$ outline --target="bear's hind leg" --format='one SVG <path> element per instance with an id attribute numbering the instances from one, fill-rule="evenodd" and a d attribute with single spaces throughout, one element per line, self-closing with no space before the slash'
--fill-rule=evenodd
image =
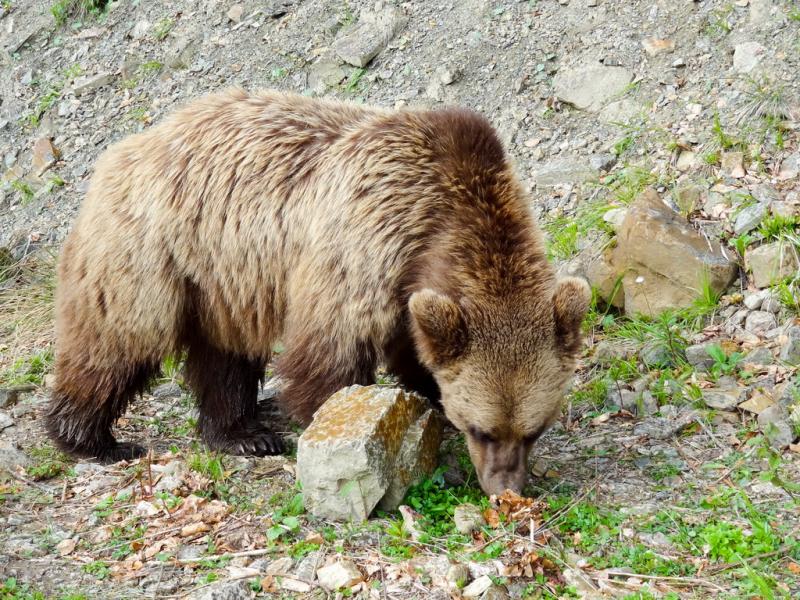
<path id="1" fill-rule="evenodd" d="M 119 364 L 112 367 L 92 366 L 75 359 L 70 360 L 68 351 L 57 356 L 56 372 L 57 381 L 45 419 L 46 427 L 51 438 L 59 449 L 75 456 L 96 459 L 101 462 L 109 463 L 137 458 L 145 454 L 145 448 L 132 443 L 118 442 L 113 436 L 112 425 L 124 412 L 128 404 L 135 394 L 140 393 L 157 369 L 158 364 Z"/>
<path id="2" fill-rule="evenodd" d="M 205 443 L 212 449 L 235 455 L 252 455 L 259 456 L 280 454 L 285 450 L 280 436 L 263 425 L 258 418 L 257 396 L 259 383 L 264 378 L 265 366 L 263 361 L 251 359 L 217 349 L 204 341 L 193 340 L 190 346 L 186 365 L 188 382 L 197 396 L 199 415 L 199 429 Z"/>

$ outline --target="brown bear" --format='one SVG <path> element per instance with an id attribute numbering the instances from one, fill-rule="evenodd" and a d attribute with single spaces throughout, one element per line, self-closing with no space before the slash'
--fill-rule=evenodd
<path id="1" fill-rule="evenodd" d="M 256 418 L 256 394 L 275 341 L 282 340 L 286 350 L 278 359 L 277 370 L 286 383 L 279 400 L 287 412 L 306 425 L 325 398 L 344 385 L 370 383 L 380 362 L 407 387 L 440 401 L 450 421 L 465 434 L 480 481 L 486 493 L 522 488 L 530 446 L 558 416 L 564 388 L 572 374 L 590 291 L 583 281 L 570 278 L 557 281 L 529 208 L 530 199 L 517 179 L 493 128 L 481 115 L 462 109 L 392 111 L 274 92 L 249 93 L 236 89 L 196 100 L 155 127 L 113 145 L 99 159 L 89 192 L 60 256 L 56 304 L 56 381 L 47 418 L 48 431 L 60 448 L 77 455 L 112 461 L 141 455 L 142 447 L 115 441 L 111 427 L 134 395 L 145 387 L 165 356 L 186 349 L 186 377 L 197 398 L 200 434 L 209 447 L 230 453 L 262 455 L 282 452 L 281 439 Z"/>

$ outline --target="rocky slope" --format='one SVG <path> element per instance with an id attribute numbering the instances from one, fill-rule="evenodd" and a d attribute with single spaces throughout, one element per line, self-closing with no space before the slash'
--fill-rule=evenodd
<path id="1" fill-rule="evenodd" d="M 26 599 L 35 587 L 51 597 L 216 597 L 288 596 L 455 597 L 795 597 L 800 593 L 798 545 L 800 302 L 800 4 L 784 0 L 688 1 L 590 0 L 386 2 L 303 0 L 128 2 L 10 0 L 0 4 L 0 387 L 23 386 L 30 391 L 0 393 L 0 596 Z M 161 119 L 175 107 L 201 94 L 233 85 L 274 88 L 395 107 L 461 104 L 482 111 L 498 126 L 548 236 L 550 253 L 564 271 L 586 275 L 597 289 L 598 303 L 587 321 L 587 350 L 562 422 L 538 444 L 531 491 L 538 501 L 484 500 L 475 492 L 458 438 L 445 444 L 442 471 L 406 497 L 412 509 L 358 526 L 327 523 L 303 513 L 297 501 L 293 459 L 221 459 L 202 453 L 187 422 L 191 400 L 179 387 L 180 365 L 165 365 L 166 386 L 133 409 L 120 426 L 157 449 L 150 461 L 106 467 L 65 461 L 47 445 L 39 426 L 51 353 L 52 254 L 70 228 L 98 155 L 110 144 Z M 481 503 L 478 514 L 455 504 Z"/>

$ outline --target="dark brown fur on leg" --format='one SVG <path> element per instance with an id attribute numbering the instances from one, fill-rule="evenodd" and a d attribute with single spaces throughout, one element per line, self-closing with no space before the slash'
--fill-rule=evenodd
<path id="1" fill-rule="evenodd" d="M 277 367 L 280 377 L 287 382 L 281 393 L 280 401 L 285 410 L 303 425 L 309 425 L 316 410 L 335 392 L 344 387 L 351 385 L 368 385 L 375 382 L 376 352 L 366 344 L 362 344 L 351 353 L 351 361 L 337 369 L 319 370 L 329 364 L 325 359 L 325 353 L 316 348 L 293 344 L 287 352 L 280 359 Z M 338 352 L 327 356 L 342 356 Z"/>
<path id="2" fill-rule="evenodd" d="M 237 455 L 254 455 L 259 456 L 281 454 L 284 450 L 283 442 L 279 435 L 266 428 L 258 419 L 257 397 L 259 382 L 264 378 L 265 366 L 263 361 L 250 359 L 220 350 L 201 340 L 194 340 L 190 346 L 186 367 L 188 381 L 197 396 L 199 415 L 199 429 L 204 441 L 211 449 Z"/>
<path id="3" fill-rule="evenodd" d="M 416 392 L 426 397 L 439 408 L 440 390 L 431 372 L 422 365 L 417 357 L 413 342 L 406 333 L 396 337 L 386 346 L 385 351 L 387 365 L 387 370 L 398 378 L 401 385 L 411 391 Z"/>
<path id="4" fill-rule="evenodd" d="M 46 417 L 46 428 L 57 447 L 63 451 L 79 457 L 94 458 L 102 462 L 115 462 L 124 459 L 128 460 L 142 456 L 145 452 L 144 448 L 135 444 L 117 442 L 112 433 L 112 425 L 123 412 L 134 395 L 142 391 L 156 370 L 156 365 L 120 365 L 112 369 L 104 370 L 74 363 L 66 364 L 62 361 L 56 364 L 57 382 Z"/>

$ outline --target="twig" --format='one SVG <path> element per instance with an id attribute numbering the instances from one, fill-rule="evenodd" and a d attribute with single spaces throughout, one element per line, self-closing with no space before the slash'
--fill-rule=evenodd
<path id="1" fill-rule="evenodd" d="M 697 578 L 664 576 L 648 575 L 632 573 L 621 571 L 611 571 L 607 570 L 602 572 L 604 575 L 643 579 L 659 581 L 665 581 L 672 582 L 676 584 L 691 585 L 698 585 L 711 588 L 722 592 L 726 592 L 725 588 L 706 580 Z"/>
<path id="2" fill-rule="evenodd" d="M 785 544 L 776 550 L 752 556 L 742 560 L 743 563 L 747 563 L 777 555 L 786 553 L 792 546 Z M 708 573 L 715 574 L 734 568 L 741 566 L 742 563 L 728 563 L 715 566 L 707 570 Z"/>
<path id="3" fill-rule="evenodd" d="M 206 561 L 211 561 L 225 559 L 230 559 L 240 557 L 244 557 L 261 556 L 272 553 L 276 549 L 255 549 L 233 553 L 229 553 L 186 559 L 181 559 L 175 558 L 174 562 L 178 564 L 188 564 Z"/>

